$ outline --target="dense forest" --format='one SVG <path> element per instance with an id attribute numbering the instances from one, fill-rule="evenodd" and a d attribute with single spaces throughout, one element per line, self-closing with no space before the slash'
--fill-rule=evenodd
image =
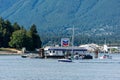
<path id="1" fill-rule="evenodd" d="M 25 34 L 29 35 L 29 30 L 30 26 L 34 23 L 37 27 L 38 34 L 41 36 L 42 46 L 49 45 L 53 45 L 60 44 L 61 37 L 62 38 L 70 38 L 71 41 L 72 32 L 70 29 L 68 32 L 68 29 L 73 27 L 74 24 L 75 28 L 74 45 L 86 44 L 91 43 L 101 44 L 100 45 L 105 43 L 105 40 L 107 44 L 118 45 L 120 44 L 120 34 L 119 36 L 120 28 L 120 0 L 0 0 L 0 15 L 3 19 L 7 19 L 11 21 L 12 25 L 12 27 L 14 26 L 15 22 L 20 23 L 18 24 L 23 25 L 26 30 L 25 29 Z M 10 37 L 14 37 L 12 35 L 13 31 L 9 32 L 10 33 L 9 35 L 6 33 L 5 35 L 5 29 L 2 29 L 1 33 L 2 41 L 0 45 L 2 47 L 15 47 L 17 46 L 12 46 L 10 45 L 14 42 L 8 42 L 11 41 L 11 38 L 8 38 L 7 40 L 7 36 Z M 7 42 L 3 44 L 3 41 L 9 40 Z M 8 35 L 5 37 L 3 37 L 3 36 Z M 17 34 L 19 32 L 18 30 Z"/>
<path id="2" fill-rule="evenodd" d="M 31 28 L 26 30 L 23 26 L 21 26 L 16 22 L 12 24 L 9 20 L 5 20 L 2 18 L 0 18 L 0 47 L 5 47 L 5 48 L 9 47 L 13 48 L 20 49 L 24 47 L 26 47 L 27 50 L 34 50 L 36 48 L 40 48 L 41 46 L 52 45 L 60 45 L 61 43 L 61 38 L 69 38 L 71 42 L 72 36 L 72 31 L 70 30 L 66 30 L 69 29 L 69 25 L 68 27 L 61 27 L 61 30 L 59 27 L 54 29 L 54 30 L 50 28 L 48 28 L 48 31 L 50 32 L 44 31 L 46 33 L 41 33 L 42 34 L 40 38 L 40 35 L 39 37 L 40 33 L 38 34 L 36 27 L 36 25 L 34 24 L 29 27 Z M 104 35 L 98 36 L 95 34 L 90 35 L 86 34 L 85 33 L 84 31 L 76 30 L 75 29 L 74 41 L 74 45 L 77 46 L 81 45 L 82 44 L 97 43 L 95 44 L 103 45 L 105 42 L 105 40 L 107 44 L 112 45 L 120 45 L 120 41 L 119 32 L 117 34 L 111 35 Z M 113 28 L 112 30 L 114 30 Z"/>
<path id="3" fill-rule="evenodd" d="M 36 25 L 34 24 L 31 26 L 29 30 L 27 30 L 22 26 L 20 26 L 16 21 L 14 24 L 10 24 L 12 23 L 8 20 L 4 20 L 3 18 L 0 18 L 0 47 L 4 47 L 7 48 L 9 47 L 18 49 L 22 49 L 24 47 L 28 50 L 35 50 L 36 48 L 40 48 L 42 43 L 40 37 L 37 32 Z"/>
<path id="4" fill-rule="evenodd" d="M 116 26 L 114 28 L 110 28 L 112 29 L 108 31 L 112 32 L 116 32 L 112 34 L 108 34 L 107 31 L 102 32 L 101 30 L 101 32 L 98 30 L 95 32 L 90 31 L 92 32 L 85 32 L 88 30 L 79 30 L 80 28 L 78 27 L 74 27 L 76 28 L 74 32 L 74 45 L 77 46 L 81 45 L 82 44 L 87 44 L 94 43 L 100 45 L 101 45 L 105 44 L 106 41 L 106 44 L 110 45 L 120 45 L 120 37 L 119 32 L 118 33 L 119 30 L 119 27 L 116 28 Z M 56 27 L 55 29 L 48 28 L 49 32 L 47 31 L 42 35 L 45 35 L 41 37 L 42 40 L 44 45 L 54 45 L 59 44 L 60 46 L 61 42 L 61 38 L 69 38 L 71 42 L 72 38 L 72 30 L 70 28 L 70 26 L 64 27 L 66 26 L 61 26 L 61 28 L 57 27 L 59 28 Z M 117 32 L 115 29 L 116 29 L 118 30 Z M 71 27 L 72 29 L 72 25 Z"/>

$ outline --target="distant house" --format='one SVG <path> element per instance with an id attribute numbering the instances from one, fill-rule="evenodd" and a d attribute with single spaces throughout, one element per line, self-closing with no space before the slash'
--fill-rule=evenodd
<path id="1" fill-rule="evenodd" d="M 78 47 L 83 47 L 88 50 L 88 51 L 93 52 L 97 49 L 99 48 L 101 51 L 101 47 L 96 44 L 92 44 L 94 43 L 90 44 L 81 45 Z"/>

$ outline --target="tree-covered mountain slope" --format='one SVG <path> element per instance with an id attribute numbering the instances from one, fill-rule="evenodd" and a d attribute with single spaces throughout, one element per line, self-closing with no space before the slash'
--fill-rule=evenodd
<path id="1" fill-rule="evenodd" d="M 37 25 L 38 30 L 40 33 L 41 34 L 45 34 L 49 36 L 59 36 L 65 33 L 66 35 L 70 32 L 66 30 L 74 25 L 77 28 L 76 35 L 79 34 L 84 34 L 90 36 L 98 36 L 109 35 L 107 36 L 115 35 L 120 36 L 118 35 L 120 28 L 120 0 L 0 0 L 0 17 L 1 15 L 4 19 L 8 19 L 13 22 L 17 22 L 27 28 L 29 28 L 33 23 Z M 47 33 L 42 33 L 45 32 Z"/>

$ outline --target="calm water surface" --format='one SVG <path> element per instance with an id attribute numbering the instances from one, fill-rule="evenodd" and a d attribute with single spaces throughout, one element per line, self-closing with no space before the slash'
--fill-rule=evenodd
<path id="1" fill-rule="evenodd" d="M 36 59 L 22 58 L 19 56 L 0 56 L 0 80 L 120 80 L 120 60 L 119 58 L 120 56 L 115 59 L 109 60 L 100 60 L 96 59 L 90 60 L 81 60 L 75 61 L 72 63 L 61 63 L 56 60 L 58 59 Z"/>

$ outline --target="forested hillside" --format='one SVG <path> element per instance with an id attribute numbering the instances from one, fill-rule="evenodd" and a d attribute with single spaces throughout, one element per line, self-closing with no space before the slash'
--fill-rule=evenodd
<path id="1" fill-rule="evenodd" d="M 77 39 L 75 39 L 75 42 L 78 44 L 86 43 L 89 42 L 89 43 L 94 42 L 101 43 L 105 42 L 102 40 L 106 39 L 110 43 L 118 43 L 120 39 L 120 34 L 119 36 L 120 28 L 120 0 L 0 0 L 0 16 L 4 18 L 4 19 L 8 19 L 13 22 L 17 22 L 22 25 L 27 29 L 33 24 L 36 24 L 39 34 L 43 36 L 42 37 L 43 43 L 47 43 L 52 41 L 52 43 L 55 42 L 59 42 L 60 38 L 63 37 L 70 37 L 71 39 L 71 31 L 68 31 L 69 28 L 73 27 L 73 25 L 74 25 L 76 29 L 75 31 L 75 35 Z"/>

